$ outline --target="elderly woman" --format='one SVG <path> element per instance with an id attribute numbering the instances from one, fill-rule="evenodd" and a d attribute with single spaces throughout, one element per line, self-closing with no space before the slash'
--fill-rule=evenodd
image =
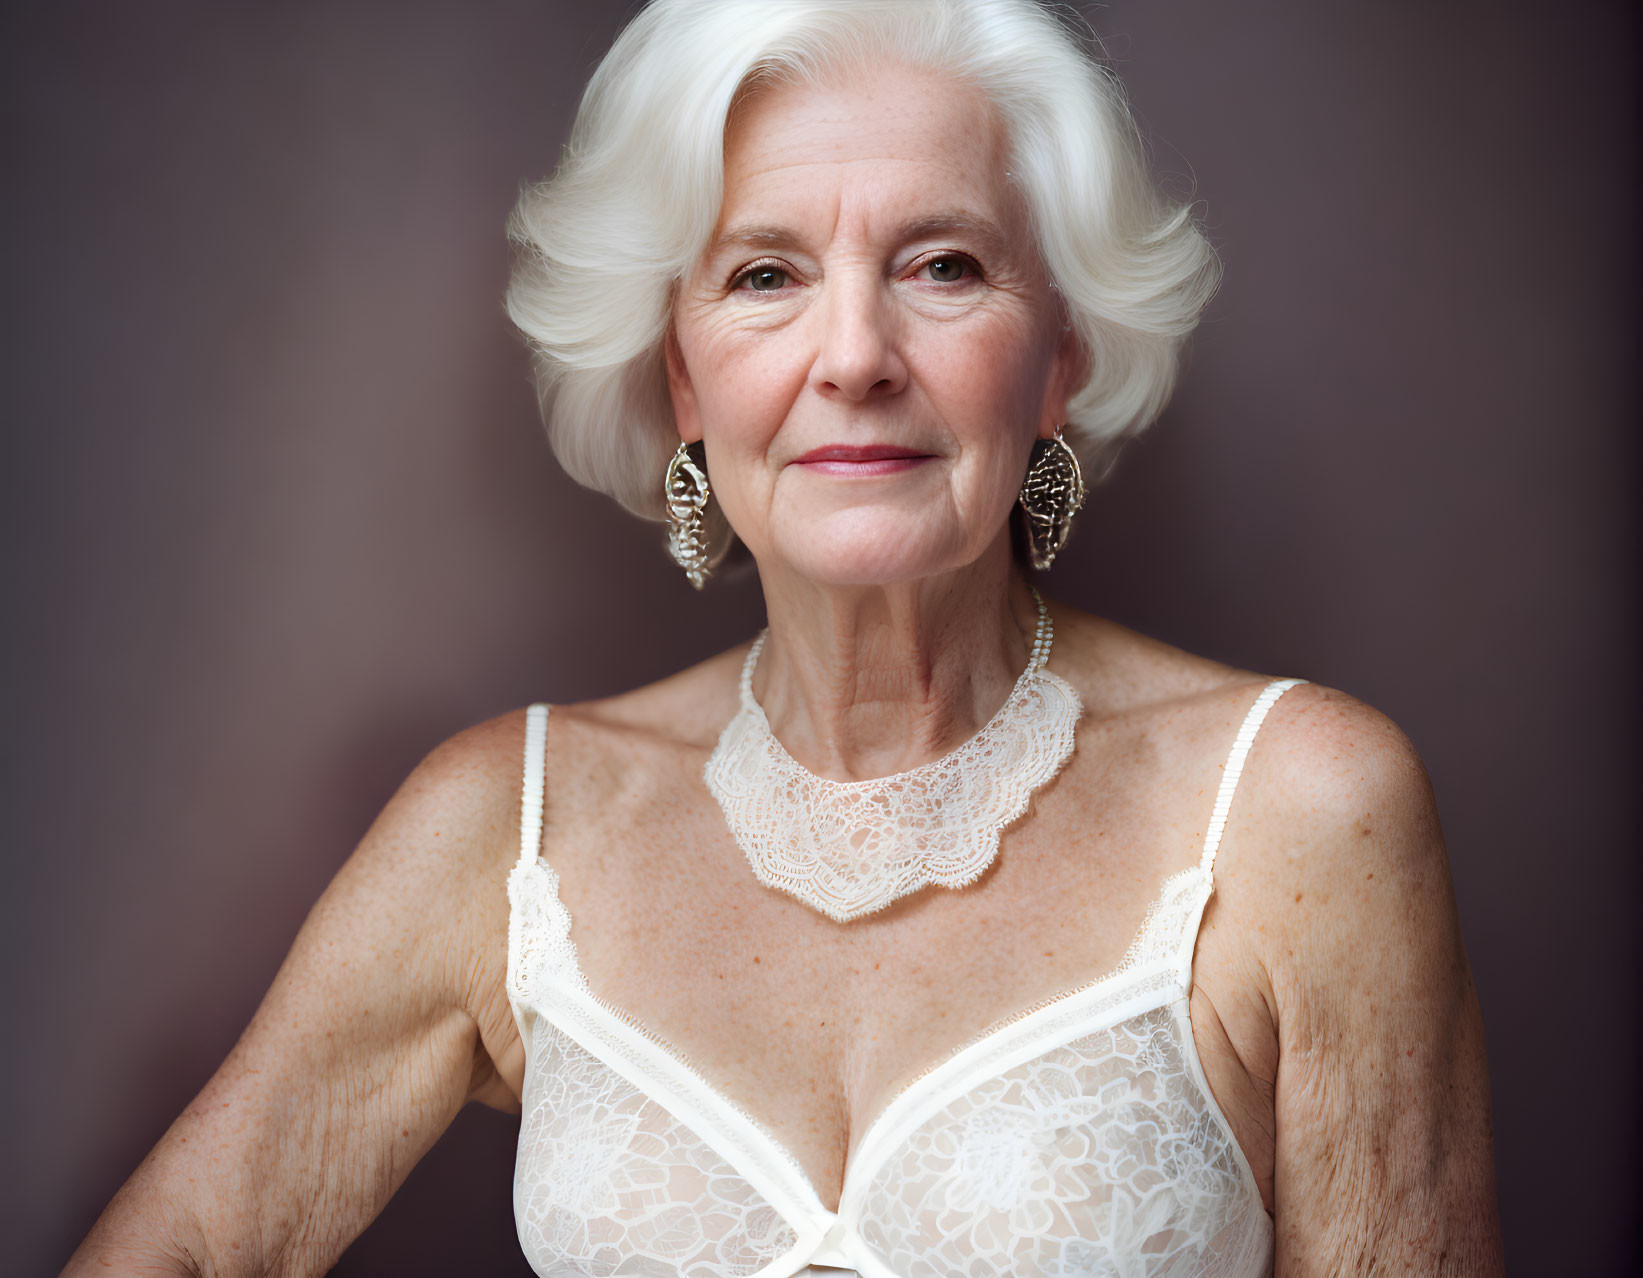
<path id="1" fill-rule="evenodd" d="M 1119 444 L 1157 417 L 1216 271 L 1190 214 L 1154 191 L 1118 86 L 1069 29 L 1029 0 L 657 0 L 629 26 L 593 77 L 557 175 L 520 199 L 510 311 L 533 345 L 554 449 L 573 476 L 668 524 L 671 553 L 699 587 L 733 546 L 757 568 L 770 623 L 749 645 L 606 701 L 509 713 L 444 743 L 409 778 L 317 906 L 242 1042 L 115 1199 L 69 1266 L 70 1273 L 316 1273 L 333 1263 L 469 1099 L 522 1112 L 514 1204 L 525 1255 L 541 1275 L 1214 1275 L 1498 1272 L 1484 1049 L 1429 783 L 1411 744 L 1388 719 L 1340 691 L 1225 666 L 1044 598 L 1036 586 Z"/>

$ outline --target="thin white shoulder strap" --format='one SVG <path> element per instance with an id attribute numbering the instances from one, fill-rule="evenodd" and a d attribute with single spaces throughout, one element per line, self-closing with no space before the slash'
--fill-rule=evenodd
<path id="1" fill-rule="evenodd" d="M 549 706 L 543 703 L 529 705 L 527 712 L 523 788 L 521 814 L 521 841 L 519 865 L 528 865 L 537 861 L 541 848 L 545 791 L 545 768 L 546 734 Z"/>
<path id="2" fill-rule="evenodd" d="M 1205 840 L 1201 863 L 1206 875 L 1212 878 L 1213 864 L 1245 758 L 1270 707 L 1289 688 L 1310 681 L 1300 678 L 1285 678 L 1272 681 L 1262 691 L 1248 712 L 1229 752 Z"/>

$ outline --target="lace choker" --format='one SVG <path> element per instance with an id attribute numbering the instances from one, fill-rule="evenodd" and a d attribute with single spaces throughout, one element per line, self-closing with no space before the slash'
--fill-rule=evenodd
<path id="1" fill-rule="evenodd" d="M 1083 705 L 1074 687 L 1047 669 L 1053 631 L 1047 609 L 1035 589 L 1039 620 L 1031 657 L 1005 702 L 980 731 L 949 754 L 913 770 L 864 781 L 842 782 L 816 776 L 792 758 L 771 732 L 767 718 L 752 694 L 752 676 L 769 631 L 756 638 L 740 674 L 740 710 L 726 727 L 705 767 L 704 778 L 758 879 L 841 923 L 879 910 L 930 883 L 956 889 L 975 881 L 996 858 L 1002 829 L 1024 813 L 1033 792 L 1054 777 L 1070 755 Z"/>

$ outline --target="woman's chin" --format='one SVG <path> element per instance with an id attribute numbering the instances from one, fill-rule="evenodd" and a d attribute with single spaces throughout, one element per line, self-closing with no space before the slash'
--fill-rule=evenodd
<path id="1" fill-rule="evenodd" d="M 845 587 L 885 585 L 919 579 L 959 568 L 978 557 L 982 548 L 971 544 L 970 530 L 944 527 L 931 520 L 855 511 L 840 512 L 809 527 L 784 529 L 768 550 L 784 569 L 816 583 Z"/>

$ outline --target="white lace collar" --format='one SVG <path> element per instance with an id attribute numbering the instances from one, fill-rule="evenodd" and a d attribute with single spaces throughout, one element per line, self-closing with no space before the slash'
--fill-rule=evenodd
<path id="1" fill-rule="evenodd" d="M 724 729 L 703 776 L 758 879 L 842 923 L 876 911 L 929 884 L 958 889 L 976 880 L 996 858 L 1001 830 L 1025 812 L 1033 792 L 1053 778 L 1071 754 L 1083 705 L 1074 687 L 1047 668 L 1053 629 L 1039 598 L 1039 629 L 1029 662 L 1002 706 L 977 734 L 943 757 L 915 769 L 870 780 L 843 783 L 815 775 L 796 762 L 776 738 L 752 691 L 752 676 L 769 631 L 756 638 L 741 671 L 739 712 Z"/>

